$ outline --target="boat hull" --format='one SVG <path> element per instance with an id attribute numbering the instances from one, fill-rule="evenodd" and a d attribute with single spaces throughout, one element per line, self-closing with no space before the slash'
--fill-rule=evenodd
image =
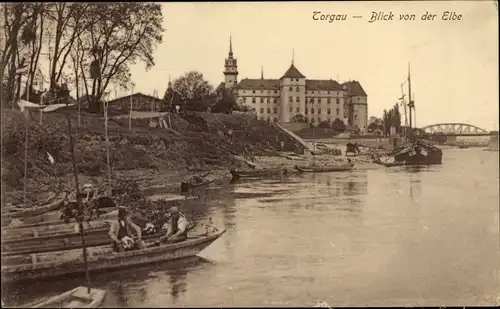
<path id="1" fill-rule="evenodd" d="M 225 230 L 219 232 L 199 237 L 191 237 L 186 241 L 183 242 L 152 247 L 140 250 L 128 251 L 119 253 L 111 252 L 111 246 L 105 246 L 88 248 L 88 267 L 89 271 L 99 271 L 159 262 L 180 259 L 196 255 L 225 233 Z M 31 255 L 32 263 L 19 265 L 6 266 L 2 266 L 2 284 L 15 282 L 37 280 L 85 272 L 85 268 L 81 253 L 81 249 L 67 251 L 50 253 L 55 256 L 59 254 L 60 258 L 53 261 L 48 260 L 38 263 L 36 255 Z M 73 255 L 73 258 L 63 258 L 64 254 L 69 255 Z M 80 252 L 79 256 L 75 256 L 79 250 Z"/>
<path id="2" fill-rule="evenodd" d="M 284 174 L 284 170 L 280 169 L 268 169 L 264 170 L 246 171 L 243 171 L 231 170 L 232 179 L 235 180 L 242 178 L 255 178 L 269 176 Z"/>
<path id="3" fill-rule="evenodd" d="M 404 163 L 401 165 L 429 165 L 442 164 L 442 157 L 443 155 L 442 150 L 429 144 L 427 144 L 419 140 L 405 144 L 401 146 L 393 152 L 390 156 L 393 156 L 396 163 Z"/>
<path id="4" fill-rule="evenodd" d="M 91 288 L 90 290 L 90 294 L 87 293 L 87 287 L 81 286 L 69 291 L 53 297 L 45 301 L 35 304 L 29 308 L 98 308 L 103 302 L 107 294 L 106 290 Z"/>
<path id="5" fill-rule="evenodd" d="M 195 189 L 200 187 L 207 186 L 215 181 L 215 179 L 209 179 L 211 180 L 207 180 L 200 183 L 193 183 L 182 181 L 181 184 L 181 192 L 187 192 L 192 189 Z"/>
<path id="6" fill-rule="evenodd" d="M 2 239 L 2 250 L 1 257 L 24 254 L 41 253 L 81 248 L 81 237 L 80 233 L 73 230 L 65 233 L 57 233 L 39 236 L 35 236 L 19 238 Z M 109 224 L 106 222 L 101 222 L 100 226 L 93 225 L 95 227 L 88 229 L 84 228 L 84 232 L 86 244 L 87 247 L 92 247 L 106 245 L 110 243 L 110 240 L 108 235 L 109 229 Z M 151 235 L 144 235 L 143 238 L 146 241 L 151 240 L 155 240 L 164 235 L 164 230 Z M 188 231 L 192 230 L 196 224 L 192 224 L 188 227 Z"/>
<path id="7" fill-rule="evenodd" d="M 64 203 L 66 196 L 65 192 L 54 198 L 55 200 L 46 205 L 37 206 L 30 209 L 23 210 L 12 212 L 2 214 L 2 221 L 10 219 L 21 218 L 25 217 L 36 216 L 44 214 L 48 212 L 60 209 Z"/>
<path id="8" fill-rule="evenodd" d="M 307 167 L 295 166 L 295 168 L 298 172 L 302 173 L 311 172 L 315 173 L 324 172 L 338 172 L 351 171 L 353 168 L 353 166 L 346 166 L 326 167 Z"/>

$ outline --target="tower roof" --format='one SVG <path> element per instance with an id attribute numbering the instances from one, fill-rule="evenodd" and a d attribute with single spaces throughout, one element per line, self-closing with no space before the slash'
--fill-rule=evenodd
<path id="1" fill-rule="evenodd" d="M 359 82 L 359 81 L 354 80 L 352 81 L 346 82 L 342 84 L 342 87 L 346 86 L 352 96 L 367 96 L 367 95 L 363 88 Z"/>
<path id="2" fill-rule="evenodd" d="M 229 47 L 229 56 L 231 57 L 233 56 L 232 43 L 232 37 L 230 34 Z"/>
<path id="3" fill-rule="evenodd" d="M 285 73 L 282 77 L 283 78 L 287 77 L 290 78 L 305 78 L 305 76 L 295 67 L 293 63 L 292 63 L 290 67 Z"/>

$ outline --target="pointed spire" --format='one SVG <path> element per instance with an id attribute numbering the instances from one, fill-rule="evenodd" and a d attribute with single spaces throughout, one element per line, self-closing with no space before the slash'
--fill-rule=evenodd
<path id="1" fill-rule="evenodd" d="M 171 78 L 171 74 L 169 74 L 168 88 L 172 88 Z"/>
<path id="2" fill-rule="evenodd" d="M 263 66 L 261 66 L 261 79 L 264 79 L 263 68 Z"/>
<path id="3" fill-rule="evenodd" d="M 233 55 L 232 46 L 232 37 L 230 33 L 229 52 L 229 56 L 232 56 Z"/>

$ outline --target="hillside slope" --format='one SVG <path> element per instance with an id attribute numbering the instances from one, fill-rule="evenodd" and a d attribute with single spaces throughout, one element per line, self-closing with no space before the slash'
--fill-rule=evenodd
<path id="1" fill-rule="evenodd" d="M 110 160 L 113 171 L 128 171 L 138 169 L 149 169 L 158 172 L 169 170 L 202 170 L 231 166 L 235 164 L 234 155 L 275 155 L 281 148 L 281 141 L 284 141 L 284 151 L 296 151 L 299 146 L 296 142 L 274 126 L 248 115 L 236 114 L 232 115 L 200 113 L 183 118 L 178 115 L 171 115 L 172 129 L 177 131 L 179 135 L 162 128 L 149 128 L 149 119 L 136 119 L 132 121 L 132 131 L 128 131 L 128 119 L 109 120 L 108 131 L 110 143 Z M 71 171 L 67 122 L 66 114 L 61 113 L 44 114 L 43 125 L 38 124 L 38 114 L 32 115 L 29 123 L 28 154 L 28 177 L 32 179 L 33 185 L 32 191 L 36 188 L 36 183 L 55 174 L 59 176 L 67 174 Z M 75 151 L 78 169 L 81 174 L 99 177 L 106 174 L 107 169 L 103 118 L 92 114 L 81 114 L 81 125 L 77 128 L 77 116 L 74 110 L 71 114 L 74 135 L 76 139 Z M 25 117 L 19 111 L 2 109 L 2 187 L 8 191 L 22 190 L 24 170 L 24 145 Z M 50 165 L 47 156 L 47 151 L 54 157 L 56 164 Z"/>

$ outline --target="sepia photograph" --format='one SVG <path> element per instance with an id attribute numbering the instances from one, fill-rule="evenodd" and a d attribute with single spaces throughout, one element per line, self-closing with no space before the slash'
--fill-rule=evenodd
<path id="1" fill-rule="evenodd" d="M 21 308 L 254 307 L 407 307 L 500 306 L 499 71 L 498 0 L 437 1 L 73 2 L 13 2 L 0 4 L 1 202 L 1 307 Z"/>

